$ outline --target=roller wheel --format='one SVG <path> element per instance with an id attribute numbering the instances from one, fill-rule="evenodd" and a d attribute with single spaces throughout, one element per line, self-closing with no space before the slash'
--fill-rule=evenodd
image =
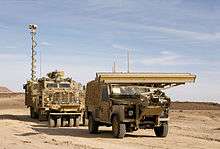
<path id="1" fill-rule="evenodd" d="M 69 127 L 73 127 L 74 125 L 74 118 L 70 118 L 69 121 Z"/>
<path id="2" fill-rule="evenodd" d="M 85 116 L 83 116 L 83 126 L 88 126 L 88 119 L 85 118 Z"/>
<path id="3" fill-rule="evenodd" d="M 85 118 L 83 121 L 83 126 L 88 126 L 88 119 Z"/>
<path id="4" fill-rule="evenodd" d="M 61 127 L 61 118 L 57 118 L 56 123 L 56 127 Z"/>
<path id="5" fill-rule="evenodd" d="M 64 127 L 68 126 L 68 121 L 66 119 L 62 119 L 62 126 Z"/>
<path id="6" fill-rule="evenodd" d="M 78 127 L 80 122 L 80 118 L 78 117 L 74 119 L 74 126 L 77 127 Z"/>
<path id="7" fill-rule="evenodd" d="M 49 120 L 49 127 L 55 127 L 55 120 L 50 117 Z"/>

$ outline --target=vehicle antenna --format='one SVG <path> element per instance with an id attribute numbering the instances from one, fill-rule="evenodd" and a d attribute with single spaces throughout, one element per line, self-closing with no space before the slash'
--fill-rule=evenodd
<path id="1" fill-rule="evenodd" d="M 128 48 L 127 53 L 127 73 L 130 73 L 130 50 Z"/>
<path id="2" fill-rule="evenodd" d="M 113 71 L 114 74 L 116 71 L 116 64 L 114 60 L 112 71 Z"/>

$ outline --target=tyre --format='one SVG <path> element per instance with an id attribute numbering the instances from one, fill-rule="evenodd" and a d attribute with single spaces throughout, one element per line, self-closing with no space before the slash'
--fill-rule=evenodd
<path id="1" fill-rule="evenodd" d="M 75 119 L 71 118 L 69 120 L 69 127 L 73 127 L 74 125 L 74 120 Z"/>
<path id="2" fill-rule="evenodd" d="M 30 107 L 30 114 L 31 118 L 37 118 L 37 116 L 36 112 L 35 112 L 33 107 Z"/>
<path id="3" fill-rule="evenodd" d="M 45 115 L 41 112 L 39 112 L 38 116 L 38 120 L 41 121 L 46 121 L 47 119 Z"/>
<path id="4" fill-rule="evenodd" d="M 125 136 L 126 130 L 126 125 L 125 124 L 121 124 L 119 120 L 118 116 L 114 116 L 112 120 L 112 132 L 114 137 L 119 138 L 123 138 Z"/>
<path id="5" fill-rule="evenodd" d="M 88 126 L 88 119 L 85 119 L 83 125 L 84 126 Z"/>
<path id="6" fill-rule="evenodd" d="M 85 118 L 85 116 L 83 116 L 83 126 L 88 126 L 88 119 Z"/>
<path id="7" fill-rule="evenodd" d="M 92 115 L 89 115 L 89 117 L 88 128 L 90 133 L 97 133 L 98 131 L 98 126 L 97 122 L 94 121 L 96 120 L 94 120 Z"/>
<path id="8" fill-rule="evenodd" d="M 61 127 L 61 118 L 57 118 L 56 123 L 56 127 Z"/>
<path id="9" fill-rule="evenodd" d="M 154 127 L 154 131 L 157 137 L 166 137 L 168 133 L 168 123 L 163 123 L 163 125 L 162 123 L 160 127 Z"/>
<path id="10" fill-rule="evenodd" d="M 49 117 L 49 122 L 48 120 L 49 124 L 49 127 L 55 127 L 55 120 L 51 118 L 53 117 Z"/>
<path id="11" fill-rule="evenodd" d="M 78 117 L 77 116 L 74 120 L 74 126 L 77 127 L 78 127 L 80 122 L 80 118 Z"/>

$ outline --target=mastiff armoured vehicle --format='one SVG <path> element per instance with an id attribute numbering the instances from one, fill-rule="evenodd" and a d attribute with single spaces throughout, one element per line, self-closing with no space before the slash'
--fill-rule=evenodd
<path id="1" fill-rule="evenodd" d="M 123 138 L 126 132 L 130 132 L 135 131 L 139 129 L 153 129 L 157 137 L 166 137 L 168 133 L 169 110 L 170 104 L 170 98 L 166 96 L 163 90 L 167 88 L 195 81 L 196 76 L 188 73 L 97 73 L 95 80 L 92 81 L 87 84 L 85 105 L 86 111 L 86 116 L 89 120 L 88 128 L 90 133 L 94 133 L 98 132 L 99 126 L 112 126 L 113 136 L 119 138 Z"/>
<path id="2" fill-rule="evenodd" d="M 47 76 L 39 79 L 27 81 L 27 84 L 24 85 L 25 93 L 25 105 L 30 108 L 30 114 L 32 118 L 37 118 L 40 120 L 48 120 L 51 127 L 70 126 L 70 127 L 74 126 L 78 126 L 81 119 L 84 123 L 85 121 L 83 121 L 84 116 L 84 105 L 82 104 L 84 99 L 84 93 L 81 85 L 70 78 L 64 78 L 64 71 L 53 71 L 55 72 L 48 73 Z"/>

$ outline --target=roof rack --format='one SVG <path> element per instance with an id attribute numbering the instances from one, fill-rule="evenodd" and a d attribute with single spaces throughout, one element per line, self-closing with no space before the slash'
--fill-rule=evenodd
<path id="1" fill-rule="evenodd" d="M 155 73 L 151 72 L 145 73 L 119 73 L 105 72 L 101 72 L 96 74 L 96 80 L 100 81 L 104 81 L 105 83 L 118 84 L 137 84 L 151 87 L 162 88 L 167 88 L 171 87 L 176 86 L 187 83 L 191 83 L 195 82 L 196 77 L 197 76 L 190 73 Z"/>

